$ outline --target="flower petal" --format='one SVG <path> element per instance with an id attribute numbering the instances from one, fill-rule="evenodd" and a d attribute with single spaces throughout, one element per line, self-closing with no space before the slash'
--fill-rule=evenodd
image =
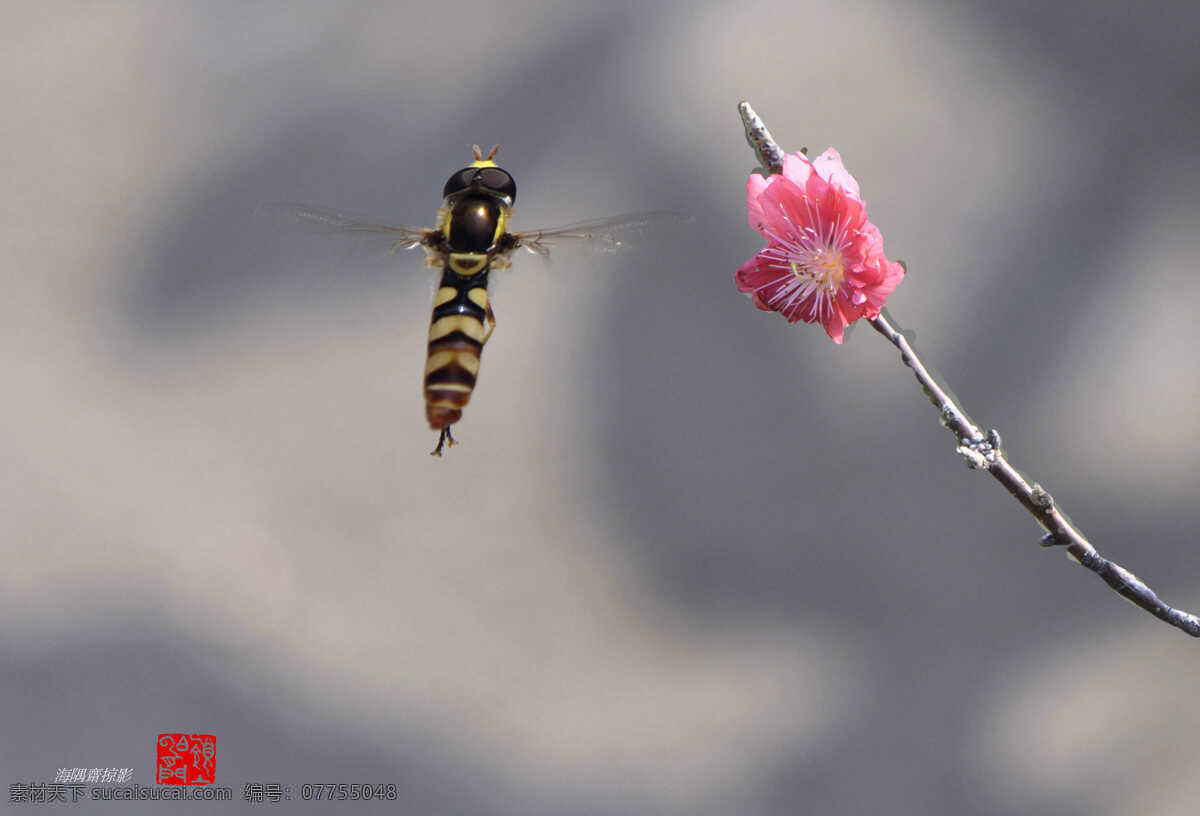
<path id="1" fill-rule="evenodd" d="M 813 161 L 813 167 L 819 176 L 832 184 L 840 186 L 852 199 L 861 200 L 859 183 L 845 168 L 839 153 L 834 148 L 830 147 Z"/>
<path id="2" fill-rule="evenodd" d="M 782 175 L 803 188 L 812 170 L 811 161 L 801 153 L 785 154 L 782 165 Z"/>
<path id="3" fill-rule="evenodd" d="M 758 173 L 752 173 L 749 177 L 746 188 L 747 198 L 748 223 L 754 229 L 763 234 L 763 224 L 765 220 L 763 216 L 760 200 L 762 194 L 769 184 L 769 180 Z"/>
<path id="4" fill-rule="evenodd" d="M 835 308 L 830 314 L 821 320 L 821 324 L 831 339 L 837 344 L 842 344 L 844 339 L 844 331 L 848 323 L 839 310 Z"/>
<path id="5" fill-rule="evenodd" d="M 777 308 L 769 303 L 770 299 L 788 277 L 777 268 L 773 268 L 760 252 L 740 267 L 735 274 L 735 282 L 740 292 L 749 295 L 759 310 L 773 311 Z"/>
<path id="6" fill-rule="evenodd" d="M 807 236 L 807 228 L 814 226 L 815 215 L 812 203 L 804 188 L 785 176 L 775 176 L 770 184 L 759 199 L 768 231 L 763 233 L 768 239 L 783 243 L 803 241 Z M 814 177 L 809 178 L 810 185 Z"/>

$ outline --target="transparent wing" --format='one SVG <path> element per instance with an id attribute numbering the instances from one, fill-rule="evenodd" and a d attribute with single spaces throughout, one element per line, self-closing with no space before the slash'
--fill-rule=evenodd
<path id="1" fill-rule="evenodd" d="M 426 228 L 395 226 L 379 221 L 371 217 L 346 211 L 292 202 L 276 202 L 259 206 L 255 211 L 255 216 L 298 227 L 313 233 L 376 241 L 392 250 L 410 249 L 420 245 L 423 239 L 434 230 Z"/>
<path id="2" fill-rule="evenodd" d="M 625 214 L 597 220 L 579 222 L 555 228 L 532 231 L 522 231 L 513 234 L 517 241 L 516 246 L 547 258 L 552 248 L 563 246 L 579 246 L 602 252 L 613 252 L 635 243 L 649 232 L 688 220 L 687 215 L 673 211 L 650 211 Z"/>

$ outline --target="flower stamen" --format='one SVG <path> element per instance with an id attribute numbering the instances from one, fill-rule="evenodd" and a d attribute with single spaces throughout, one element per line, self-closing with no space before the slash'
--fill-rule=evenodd
<path id="1" fill-rule="evenodd" d="M 821 248 L 811 254 L 809 260 L 794 259 L 789 262 L 792 273 L 796 278 L 803 280 L 811 280 L 827 293 L 835 293 L 841 285 L 845 276 L 845 266 L 842 254 L 839 250 L 830 248 Z"/>

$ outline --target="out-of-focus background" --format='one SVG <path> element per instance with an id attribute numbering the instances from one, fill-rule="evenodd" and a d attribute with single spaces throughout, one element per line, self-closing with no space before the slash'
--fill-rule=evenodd
<path id="1" fill-rule="evenodd" d="M 732 286 L 732 272 L 760 246 L 745 222 L 743 183 L 752 164 L 735 108 L 748 97 L 786 148 L 837 146 L 858 178 L 889 253 L 911 269 L 889 308 L 983 426 L 1001 428 L 1014 463 L 1047 487 L 1098 546 L 1182 607 L 1200 607 L 1197 259 L 1200 255 L 1197 6 L 1184 3 L 541 3 L 28 3 L 8 8 L 0 50 L 3 391 L 0 416 L 0 783 L 52 781 L 59 768 L 134 767 L 136 783 L 153 784 L 155 735 L 178 730 L 216 734 L 217 779 L 236 799 L 212 812 L 262 812 L 240 798 L 247 781 L 289 784 L 296 813 L 302 782 L 396 782 L 399 803 L 344 805 L 351 813 L 592 814 L 1193 814 L 1200 805 L 1200 645 L 1121 601 L 1090 574 L 1036 545 L 1040 530 L 994 481 L 968 471 L 892 347 L 862 326 L 837 348 L 819 330 L 757 312 Z M 692 223 L 654 231 L 620 255 L 518 256 L 494 295 L 499 322 L 454 450 L 434 461 L 420 391 L 432 278 L 416 252 L 387 257 L 247 218 L 262 201 L 301 200 L 428 225 L 446 177 L 467 162 L 470 143 L 502 143 L 501 161 L 519 183 L 518 229 L 659 207 L 688 210 Z M 123 813 L 158 805 L 86 804 L 80 812 Z"/>

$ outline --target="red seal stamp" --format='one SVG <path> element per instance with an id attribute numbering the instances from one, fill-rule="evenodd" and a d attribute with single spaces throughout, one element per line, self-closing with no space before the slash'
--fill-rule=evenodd
<path id="1" fill-rule="evenodd" d="M 176 733 L 157 735 L 156 783 L 163 785 L 200 785 L 213 784 L 215 777 L 215 735 Z"/>

